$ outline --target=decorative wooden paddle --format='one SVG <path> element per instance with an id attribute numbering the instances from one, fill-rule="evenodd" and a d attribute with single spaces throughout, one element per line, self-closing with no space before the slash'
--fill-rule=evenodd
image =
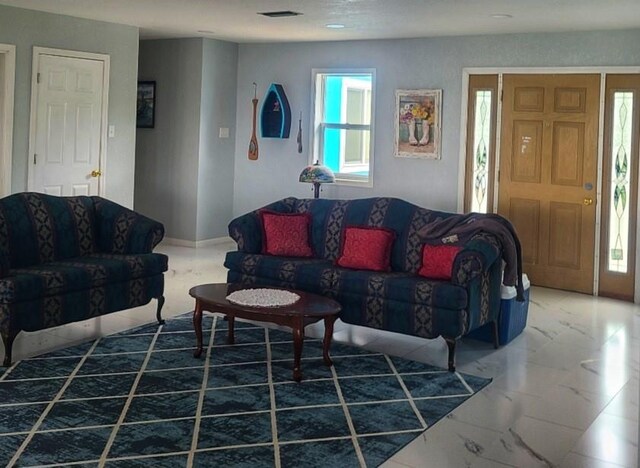
<path id="1" fill-rule="evenodd" d="M 297 137 L 297 145 L 298 153 L 302 153 L 303 151 L 302 138 L 302 111 L 300 111 L 299 124 L 298 132 Z"/>
<path id="2" fill-rule="evenodd" d="M 253 121 L 252 134 L 251 139 L 249 144 L 248 157 L 249 160 L 257 160 L 259 152 L 256 131 L 257 104 L 258 103 L 257 94 L 257 84 L 253 81 L 254 91 L 254 98 L 252 99 L 253 109 Z"/>

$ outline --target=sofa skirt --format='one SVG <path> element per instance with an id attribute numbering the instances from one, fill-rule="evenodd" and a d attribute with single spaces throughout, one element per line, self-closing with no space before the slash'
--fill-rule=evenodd
<path id="1" fill-rule="evenodd" d="M 319 291 L 318 287 L 310 288 L 303 285 L 293 285 L 289 282 L 276 279 L 243 274 L 231 269 L 228 273 L 227 281 L 231 283 L 238 283 L 250 286 L 271 286 L 292 288 L 323 295 L 337 300 L 343 307 L 339 317 L 343 322 L 358 325 L 431 339 L 440 336 L 456 338 L 463 334 L 468 318 L 466 310 L 455 310 L 433 307 L 424 303 L 390 300 L 377 295 L 370 295 L 350 294 L 330 289 Z"/>
<path id="2" fill-rule="evenodd" d="M 6 332 L 12 330 L 36 331 L 100 316 L 114 312 L 144 305 L 150 302 L 154 298 L 158 298 L 163 295 L 164 285 L 164 274 L 159 274 L 128 281 L 108 284 L 81 291 L 77 291 L 64 294 L 40 298 L 36 300 L 20 302 L 12 304 L 0 304 L 0 330 Z M 9 323 L 9 316 L 16 323 Z"/>

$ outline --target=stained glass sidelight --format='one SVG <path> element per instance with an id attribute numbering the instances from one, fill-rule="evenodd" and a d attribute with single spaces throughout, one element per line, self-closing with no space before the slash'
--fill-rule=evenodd
<path id="1" fill-rule="evenodd" d="M 630 181 L 629 172 L 632 138 L 633 92 L 622 91 L 614 93 L 611 154 L 611 200 L 609 222 L 608 270 L 613 272 L 626 273 L 628 269 L 629 231 L 629 218 L 630 212 L 629 205 Z"/>
<path id="2" fill-rule="evenodd" d="M 491 112 L 492 90 L 479 90 L 475 92 L 475 111 L 474 136 L 473 181 L 471 207 L 471 211 L 485 213 L 488 211 L 488 200 L 487 196 L 488 180 L 489 173 L 488 168 L 488 156 L 490 149 L 491 117 Z"/>

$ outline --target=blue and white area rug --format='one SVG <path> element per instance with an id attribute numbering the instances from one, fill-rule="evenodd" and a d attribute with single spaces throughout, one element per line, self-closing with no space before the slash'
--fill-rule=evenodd
<path id="1" fill-rule="evenodd" d="M 16 466 L 159 467 L 203 466 L 208 467 L 374 467 L 380 464 L 490 382 L 489 380 L 447 371 L 419 363 L 336 343 L 332 344 L 333 369 L 323 365 L 321 341 L 305 339 L 302 366 L 303 382 L 292 382 L 292 334 L 237 322 L 235 345 L 226 346 L 226 322 L 213 314 L 203 318 L 208 353 L 198 360 L 192 357 L 195 340 L 189 313 L 160 326 L 149 325 L 20 362 L 2 373 L 0 380 L 0 465 Z"/>

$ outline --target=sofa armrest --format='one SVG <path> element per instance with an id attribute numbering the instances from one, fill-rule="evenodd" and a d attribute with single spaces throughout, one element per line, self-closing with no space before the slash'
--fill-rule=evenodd
<path id="1" fill-rule="evenodd" d="M 0 278 L 3 278 L 9 275 L 10 266 L 10 262 L 8 253 L 4 249 L 0 249 Z"/>
<path id="2" fill-rule="evenodd" d="M 495 262 L 501 260 L 501 251 L 497 240 L 493 235 L 480 233 L 469 240 L 458 254 L 455 260 L 452 271 L 452 282 L 460 286 L 467 287 L 470 282 L 491 268 Z"/>
<path id="3" fill-rule="evenodd" d="M 106 199 L 99 197 L 92 197 L 95 206 L 97 247 L 99 251 L 108 253 L 125 254 L 140 254 L 151 253 L 153 249 L 164 237 L 164 226 L 160 223 Z"/>
<path id="4" fill-rule="evenodd" d="M 287 198 L 275 202 L 236 218 L 231 221 L 228 226 L 229 235 L 237 244 L 238 251 L 248 253 L 261 253 L 263 248 L 262 229 L 259 213 L 262 210 L 268 210 L 283 213 L 291 213 L 295 202 L 295 198 Z"/>

